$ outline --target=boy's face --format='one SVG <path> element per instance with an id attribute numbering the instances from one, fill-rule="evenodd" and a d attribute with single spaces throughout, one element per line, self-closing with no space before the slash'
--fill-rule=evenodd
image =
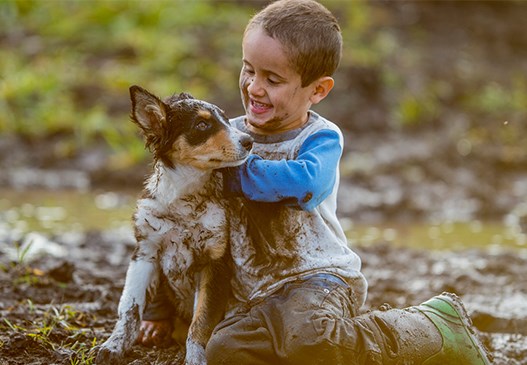
<path id="1" fill-rule="evenodd" d="M 320 101 L 312 96 L 316 93 L 316 81 L 302 89 L 301 84 L 301 78 L 291 65 L 288 58 L 279 41 L 268 36 L 262 28 L 258 26 L 247 31 L 242 43 L 243 53 L 243 66 L 241 71 L 239 83 L 249 129 L 258 134 L 276 134 L 301 127 L 308 120 L 308 111 L 311 105 Z"/>

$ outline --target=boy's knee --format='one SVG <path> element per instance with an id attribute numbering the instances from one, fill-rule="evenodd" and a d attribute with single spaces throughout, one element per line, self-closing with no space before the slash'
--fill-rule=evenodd
<path id="1" fill-rule="evenodd" d="M 289 336 L 284 342 L 283 349 L 284 357 L 288 363 L 295 364 L 309 363 L 310 364 L 324 364 L 341 363 L 337 360 L 342 357 L 342 345 L 334 332 L 328 330 L 318 332 L 313 328 L 307 329 L 303 331 L 298 331 L 296 336 Z"/>

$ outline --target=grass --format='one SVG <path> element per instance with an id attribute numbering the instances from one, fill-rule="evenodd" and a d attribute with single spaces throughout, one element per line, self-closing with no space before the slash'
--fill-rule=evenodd
<path id="1" fill-rule="evenodd" d="M 91 319 L 87 314 L 77 311 L 68 305 L 63 305 L 57 306 L 51 305 L 44 311 L 35 306 L 29 298 L 24 306 L 28 313 L 25 323 L 19 320 L 15 322 L 3 317 L 3 324 L 0 322 L 0 328 L 3 331 L 9 331 L 13 334 L 19 334 L 34 342 L 45 351 L 58 352 L 69 355 L 69 363 L 73 365 L 81 364 L 90 365 L 94 363 L 94 353 L 92 350 L 97 344 L 97 340 L 95 336 L 89 336 L 90 331 L 86 331 L 83 327 L 87 327 Z"/>

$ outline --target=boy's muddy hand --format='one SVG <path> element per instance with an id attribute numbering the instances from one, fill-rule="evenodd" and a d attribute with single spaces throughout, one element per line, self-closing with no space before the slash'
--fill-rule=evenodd
<path id="1" fill-rule="evenodd" d="M 136 343 L 145 346 L 149 347 L 156 346 L 162 346 L 166 345 L 170 342 L 171 338 L 172 330 L 172 324 L 170 320 L 166 320 L 148 321 L 145 320 L 141 322 L 140 331 Z"/>

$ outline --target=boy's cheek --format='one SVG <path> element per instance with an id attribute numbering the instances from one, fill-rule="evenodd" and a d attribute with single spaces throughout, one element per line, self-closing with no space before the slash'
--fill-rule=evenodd
<path id="1" fill-rule="evenodd" d="M 248 76 L 241 75 L 239 81 L 239 85 L 240 89 L 245 91 L 249 85 L 250 79 Z"/>

